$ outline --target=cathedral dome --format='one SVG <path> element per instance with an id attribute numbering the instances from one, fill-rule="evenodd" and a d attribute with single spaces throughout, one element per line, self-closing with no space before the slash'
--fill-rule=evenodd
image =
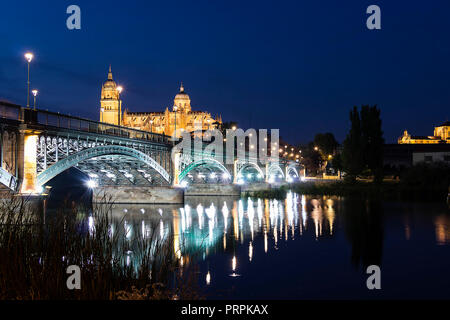
<path id="1" fill-rule="evenodd" d="M 184 110 L 189 112 L 191 109 L 190 102 L 190 98 L 189 96 L 184 90 L 183 84 L 181 83 L 180 89 L 179 93 L 175 96 L 174 102 L 174 106 L 177 106 L 180 110 L 180 111 Z"/>
<path id="2" fill-rule="evenodd" d="M 175 96 L 175 100 L 180 99 L 189 99 L 189 96 L 184 90 L 183 84 L 181 83 L 180 89 L 179 93 Z"/>
<path id="3" fill-rule="evenodd" d="M 109 68 L 108 76 L 107 80 L 103 83 L 102 87 L 101 96 L 102 99 L 118 99 L 118 95 L 117 86 L 116 82 L 113 79 L 111 68 L 111 65 Z"/>

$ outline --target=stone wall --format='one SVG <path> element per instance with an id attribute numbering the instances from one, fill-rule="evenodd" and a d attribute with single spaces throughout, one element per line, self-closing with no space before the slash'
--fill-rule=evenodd
<path id="1" fill-rule="evenodd" d="M 116 203 L 129 203 L 152 204 L 184 204 L 184 190 L 180 188 L 157 186 L 152 187 L 132 186 L 105 186 L 95 188 L 93 194 L 92 202 L 104 202 L 110 199 Z"/>
<path id="2" fill-rule="evenodd" d="M 241 189 L 239 185 L 229 184 L 219 184 L 215 185 L 201 184 L 195 184 L 189 185 L 185 192 L 185 196 L 219 196 L 217 195 L 224 196 L 240 196 L 241 192 Z"/>

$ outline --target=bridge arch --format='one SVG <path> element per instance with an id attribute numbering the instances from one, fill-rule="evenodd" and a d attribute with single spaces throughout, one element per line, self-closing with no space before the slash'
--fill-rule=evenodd
<path id="1" fill-rule="evenodd" d="M 268 170 L 268 179 L 274 178 L 278 175 L 281 175 L 282 179 L 283 177 L 284 179 L 285 175 L 283 171 L 279 165 L 278 163 L 272 163 L 274 164 L 270 164 Z"/>
<path id="2" fill-rule="evenodd" d="M 237 176 L 245 176 L 244 173 L 244 171 L 250 168 L 252 168 L 256 170 L 261 176 L 262 179 L 263 177 L 264 179 L 265 175 L 263 171 L 256 163 L 248 162 L 244 164 L 243 164 L 237 173 Z"/>
<path id="3" fill-rule="evenodd" d="M 86 149 L 70 155 L 65 158 L 60 160 L 49 167 L 37 176 L 37 185 L 41 186 L 62 172 L 74 166 L 80 162 L 91 158 L 108 155 L 122 155 L 131 157 L 143 162 L 158 172 L 163 178 L 165 180 L 170 183 L 171 179 L 169 173 L 153 159 L 146 154 L 137 150 L 128 147 L 113 145 L 108 145 L 106 146 L 98 146 Z"/>
<path id="4" fill-rule="evenodd" d="M 214 159 L 205 158 L 203 159 L 197 160 L 191 163 L 179 174 L 178 179 L 181 182 L 186 176 L 186 175 L 194 169 L 201 166 L 213 167 L 218 169 L 223 173 L 224 173 L 228 174 L 230 178 L 231 177 L 230 173 L 224 165 L 218 161 Z"/>
<path id="5" fill-rule="evenodd" d="M 294 177 L 299 178 L 299 176 L 298 172 L 296 168 L 292 166 L 288 166 L 287 170 L 287 174 L 290 176 Z"/>

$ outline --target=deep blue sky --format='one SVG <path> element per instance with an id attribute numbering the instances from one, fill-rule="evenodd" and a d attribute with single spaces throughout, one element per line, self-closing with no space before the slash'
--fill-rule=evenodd
<path id="1" fill-rule="evenodd" d="M 311 141 L 315 133 L 332 131 L 341 143 L 349 127 L 348 112 L 353 105 L 376 104 L 381 108 L 386 141 L 393 143 L 405 128 L 415 134 L 432 134 L 433 126 L 449 119 L 450 101 L 450 2 L 445 0 L 421 1 L 363 1 L 259 1 L 237 0 L 218 1 L 204 0 L 182 1 L 41 1 L 4 1 L 0 11 L 0 97 L 21 104 L 26 104 L 26 64 L 23 55 L 28 49 L 35 53 L 32 69 L 32 86 L 40 90 L 37 104 L 51 110 L 97 119 L 101 85 L 106 77 L 108 65 L 112 64 L 114 79 L 125 87 L 123 105 L 133 111 L 160 111 L 171 105 L 181 80 L 190 95 L 194 109 L 222 114 L 223 120 L 237 120 L 243 127 L 280 128 L 282 137 L 293 143 Z M 382 30 L 371 31 L 366 28 L 366 7 L 371 4 L 380 5 L 382 13 Z M 74 3 L 81 7 L 81 31 L 69 31 L 66 27 L 66 7 Z"/>

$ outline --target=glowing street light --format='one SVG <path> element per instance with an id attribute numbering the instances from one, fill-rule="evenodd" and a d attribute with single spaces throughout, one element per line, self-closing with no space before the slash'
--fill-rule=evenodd
<path id="1" fill-rule="evenodd" d="M 86 182 L 86 186 L 90 189 L 93 189 L 97 187 L 98 186 L 96 181 L 92 179 L 91 179 Z"/>
<path id="2" fill-rule="evenodd" d="M 33 58 L 33 54 L 30 52 L 28 52 L 24 55 L 25 57 L 29 64 L 31 62 Z"/>
<path id="3" fill-rule="evenodd" d="M 116 87 L 117 92 L 118 90 L 119 96 L 119 106 L 118 121 L 118 125 L 121 126 L 121 108 L 122 102 L 120 98 L 120 94 L 122 93 L 123 89 L 123 87 L 119 85 L 119 86 Z"/>
<path id="4" fill-rule="evenodd" d="M 32 93 L 34 97 L 34 110 L 36 110 L 36 97 L 38 93 L 38 91 L 39 90 L 36 89 L 32 90 Z"/>
<path id="5" fill-rule="evenodd" d="M 175 139 L 177 135 L 176 134 L 176 127 L 177 123 L 176 116 L 178 107 L 175 105 L 174 104 L 173 108 L 175 115 L 175 117 L 174 121 L 175 119 L 174 134 Z"/>
<path id="6" fill-rule="evenodd" d="M 27 91 L 27 107 L 29 107 L 30 94 L 30 63 L 32 60 L 34 56 L 33 55 L 31 52 L 26 52 L 24 56 L 27 61 L 28 66 Z"/>
<path id="7" fill-rule="evenodd" d="M 188 185 L 188 181 L 184 180 L 183 180 L 180 185 L 181 185 L 182 188 L 186 188 Z"/>

